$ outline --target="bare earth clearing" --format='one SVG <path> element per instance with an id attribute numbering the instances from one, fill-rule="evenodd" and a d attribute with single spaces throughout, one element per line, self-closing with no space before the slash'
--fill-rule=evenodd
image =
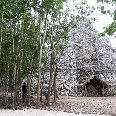
<path id="1" fill-rule="evenodd" d="M 116 97 L 75 97 L 63 96 L 59 96 L 59 99 L 57 99 L 57 103 L 55 105 L 53 102 L 49 105 L 51 106 L 47 106 L 43 104 L 45 102 L 42 102 L 40 110 L 36 109 L 33 109 L 35 108 L 34 105 L 32 109 L 25 109 L 25 106 L 23 110 L 11 110 L 5 109 L 7 110 L 1 109 L 0 112 L 0 116 L 116 116 Z"/>
<path id="2" fill-rule="evenodd" d="M 49 111 L 45 110 L 33 109 L 25 109 L 23 110 L 0 110 L 0 116 L 106 116 L 104 115 L 99 115 L 87 114 L 89 115 L 85 114 L 79 114 L 69 113 L 58 111 Z"/>
<path id="3" fill-rule="evenodd" d="M 102 114 L 116 116 L 116 97 L 67 97 L 69 96 L 65 97 L 67 96 L 63 97 L 61 95 L 60 99 L 57 100 L 57 104 L 56 105 L 52 104 L 50 107 L 44 106 L 41 108 L 47 110 L 51 110 L 60 111 L 73 113 L 77 114 L 81 113 L 86 114 L 100 114 L 100 115 Z"/>

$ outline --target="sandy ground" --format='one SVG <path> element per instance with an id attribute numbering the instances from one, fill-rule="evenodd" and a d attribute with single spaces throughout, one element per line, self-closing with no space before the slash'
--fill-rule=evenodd
<path id="1" fill-rule="evenodd" d="M 50 111 L 42 110 L 30 109 L 27 109 L 23 110 L 14 110 L 16 111 L 10 110 L 0 110 L 0 116 L 98 116 L 100 115 L 91 115 L 93 114 L 89 115 L 91 114 L 88 115 L 84 114 L 86 115 L 82 114 L 79 114 L 69 113 L 58 111 Z M 106 115 L 102 115 L 100 116 L 105 116 Z"/>
<path id="2" fill-rule="evenodd" d="M 59 98 L 61 99 L 57 100 L 57 104 L 55 105 L 53 104 L 49 107 L 44 106 L 42 109 L 50 110 L 59 111 L 67 112 L 71 113 L 80 114 L 80 113 L 85 114 L 90 114 L 95 115 L 93 114 L 105 115 L 109 115 L 116 116 L 116 97 L 70 97 L 66 96 L 68 97 L 61 97 Z"/>
<path id="3" fill-rule="evenodd" d="M 0 116 L 116 116 L 116 97 L 75 97 L 63 96 L 59 96 L 59 99 L 57 99 L 57 103 L 55 105 L 52 101 L 49 107 L 43 104 L 42 105 L 40 109 L 41 110 L 34 109 L 30 109 L 18 110 L 12 111 L 14 110 L 0 110 Z M 31 107 L 35 108 L 34 106 Z"/>

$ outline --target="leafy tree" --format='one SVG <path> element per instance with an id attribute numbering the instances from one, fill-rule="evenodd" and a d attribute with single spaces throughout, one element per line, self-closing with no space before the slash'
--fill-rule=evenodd
<path id="1" fill-rule="evenodd" d="M 114 10 L 113 14 L 110 15 L 113 15 L 113 19 L 114 21 L 107 27 L 106 28 L 103 34 L 102 34 L 103 36 L 106 32 L 108 35 L 113 35 L 116 31 L 116 10 Z M 113 5 L 116 5 L 116 0 L 96 0 L 99 2 L 105 3 L 104 2 L 109 4 L 109 3 Z M 103 8 L 102 12 L 103 11 L 102 13 L 106 12 L 104 13 L 106 14 L 107 13 Z M 109 11 L 109 13 L 110 13 L 110 12 Z"/>
<path id="2" fill-rule="evenodd" d="M 63 11 L 63 3 L 67 1 L 65 0 L 31 0 L 27 1 L 23 0 L 0 0 L 0 8 L 1 6 L 0 13 L 0 74 L 1 84 L 4 85 L 3 88 L 4 101 L 7 101 L 3 103 L 8 103 L 7 98 L 8 92 L 11 92 L 11 95 L 13 103 L 12 105 L 14 110 L 19 103 L 21 101 L 20 94 L 21 83 L 25 76 L 29 77 L 28 78 L 28 104 L 30 107 L 30 78 L 29 73 L 36 72 L 38 72 L 37 99 L 37 105 L 39 108 L 40 104 L 40 83 L 42 76 L 42 65 L 46 63 L 46 58 L 47 54 L 46 51 L 45 44 L 50 45 L 51 49 L 50 54 L 51 52 L 50 75 L 51 75 L 49 84 L 51 87 L 51 82 L 55 81 L 54 82 L 54 101 L 56 101 L 55 98 L 56 81 L 57 61 L 57 54 L 63 50 L 65 46 L 65 40 L 67 39 L 68 35 L 68 31 L 69 27 L 72 27 L 76 24 L 72 21 L 74 20 L 69 21 L 69 14 L 65 11 Z M 49 105 L 50 100 L 50 96 L 48 102 Z M 49 87 L 49 91 L 51 91 L 50 89 Z"/>

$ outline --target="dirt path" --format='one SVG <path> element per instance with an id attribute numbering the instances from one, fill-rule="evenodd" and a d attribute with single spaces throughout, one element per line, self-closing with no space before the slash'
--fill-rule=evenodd
<path id="1" fill-rule="evenodd" d="M 57 100 L 57 104 L 55 106 L 54 104 L 49 107 L 44 107 L 44 109 L 51 110 L 68 112 L 73 113 L 80 114 L 78 113 L 89 114 L 109 114 L 113 116 L 116 116 L 116 97 L 61 97 L 59 98 L 61 99 Z"/>

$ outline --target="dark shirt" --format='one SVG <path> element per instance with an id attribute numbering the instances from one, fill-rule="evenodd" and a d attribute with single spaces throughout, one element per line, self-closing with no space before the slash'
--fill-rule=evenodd
<path id="1" fill-rule="evenodd" d="M 27 92 L 27 87 L 28 86 L 24 85 L 22 87 L 22 92 L 26 92 L 25 93 Z"/>

